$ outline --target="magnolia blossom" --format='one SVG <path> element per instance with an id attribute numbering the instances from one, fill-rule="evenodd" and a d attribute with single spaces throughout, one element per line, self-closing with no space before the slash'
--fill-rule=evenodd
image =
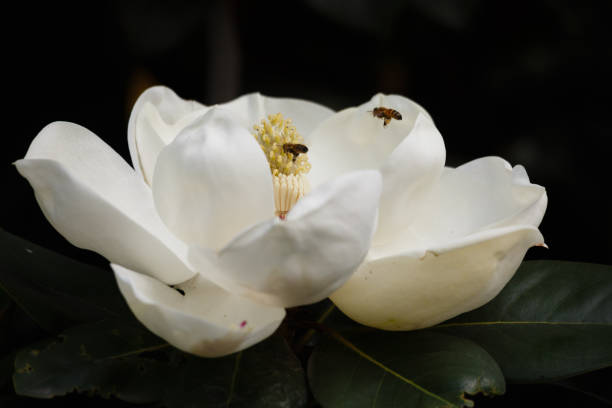
<path id="1" fill-rule="evenodd" d="M 74 123 L 56 122 L 45 127 L 32 142 L 24 159 L 16 161 L 17 170 L 32 184 L 37 201 L 48 220 L 71 244 L 98 252 L 111 261 L 120 290 L 134 314 L 146 327 L 178 348 L 203 356 L 221 356 L 247 347 L 273 334 L 285 315 L 284 308 L 320 301 L 341 286 L 364 259 L 374 232 L 382 183 L 378 170 L 358 169 L 340 172 L 309 182 L 312 159 L 320 153 L 306 150 L 315 127 L 334 113 L 329 109 L 304 100 L 271 98 L 252 93 L 222 105 L 209 107 L 180 98 L 166 87 L 154 87 L 144 92 L 135 104 L 129 121 L 128 139 L 133 168 L 92 132 Z"/>
<path id="2" fill-rule="evenodd" d="M 519 165 L 513 167 L 499 157 L 480 158 L 456 168 L 445 167 L 445 149 L 443 141 L 430 116 L 417 104 L 401 96 L 379 94 L 360 106 L 343 110 L 329 117 L 310 134 L 309 146 L 312 152 L 311 181 L 315 186 L 331 177 L 363 169 L 379 169 L 384 180 L 379 207 L 378 226 L 366 259 L 347 283 L 330 298 L 345 314 L 362 324 L 388 330 L 411 330 L 430 326 L 483 305 L 497 295 L 514 274 L 529 247 L 545 243 L 537 227 L 543 218 L 547 203 L 547 195 L 543 187 L 531 184 L 524 168 Z M 395 109 L 402 119 L 378 117 L 375 108 Z"/>

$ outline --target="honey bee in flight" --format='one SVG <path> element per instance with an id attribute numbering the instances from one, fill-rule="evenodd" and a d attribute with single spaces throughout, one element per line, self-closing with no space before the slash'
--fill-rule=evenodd
<path id="1" fill-rule="evenodd" d="M 304 154 L 308 152 L 308 147 L 302 144 L 286 143 L 284 144 L 283 145 L 283 151 L 286 153 L 292 154 L 293 156 L 293 160 L 291 161 L 295 162 L 298 155 L 300 154 Z"/>
<path id="2" fill-rule="evenodd" d="M 379 118 L 383 119 L 383 126 L 385 127 L 390 123 L 391 119 L 402 120 L 402 115 L 397 111 L 393 109 L 384 107 L 375 107 L 371 112 L 373 116 Z"/>

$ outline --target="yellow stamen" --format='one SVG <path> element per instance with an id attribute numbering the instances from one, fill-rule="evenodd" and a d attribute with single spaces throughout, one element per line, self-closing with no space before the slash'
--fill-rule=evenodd
<path id="1" fill-rule="evenodd" d="M 303 144 L 303 138 L 292 124 L 290 119 L 285 119 L 278 113 L 274 115 L 269 115 L 267 119 L 263 119 L 260 124 L 254 126 L 254 136 L 261 147 L 269 163 L 271 172 L 273 176 L 274 196 L 276 215 L 283 219 L 296 202 L 311 190 L 306 175 L 309 171 L 311 166 L 308 160 L 307 149 Z"/>

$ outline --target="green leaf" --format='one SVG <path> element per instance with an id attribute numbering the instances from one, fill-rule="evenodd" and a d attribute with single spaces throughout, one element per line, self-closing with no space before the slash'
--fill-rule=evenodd
<path id="1" fill-rule="evenodd" d="M 420 408 L 473 406 L 472 402 L 465 397 L 465 393 L 504 394 L 505 384 L 501 371 L 493 359 L 480 347 L 471 341 L 441 333 L 422 331 L 409 332 L 347 331 L 341 335 L 334 331 L 331 338 L 327 337 L 316 347 L 309 360 L 308 377 L 315 397 L 325 408 L 348 407 L 369 407 Z"/>
<path id="2" fill-rule="evenodd" d="M 498 363 L 509 381 L 522 382 L 536 382 L 567 377 L 612 365 L 612 266 L 556 261 L 532 261 L 523 263 L 512 280 L 493 301 L 480 308 L 437 326 L 437 330 L 471 339 L 489 352 Z"/>
<path id="3" fill-rule="evenodd" d="M 104 397 L 115 396 L 126 401 L 139 403 L 156 401 L 161 398 L 167 369 L 166 365 L 150 358 L 139 356 L 144 352 L 166 348 L 167 344 L 144 328 L 118 321 L 103 321 L 71 328 L 65 331 L 58 337 L 20 351 L 15 360 L 14 384 L 16 392 L 21 395 L 42 398 L 50 398 L 70 393 L 74 391 L 100 395 Z"/>
<path id="4" fill-rule="evenodd" d="M 0 229 L 0 265 L 0 291 L 3 291 L 41 327 L 49 332 L 58 332 L 73 325 L 100 320 L 106 318 L 131 318 L 132 315 L 120 294 L 112 272 L 81 263 L 38 246 Z"/>
<path id="5" fill-rule="evenodd" d="M 275 335 L 265 341 L 243 351 L 223 358 L 207 359 L 184 354 L 184 361 L 170 378 L 170 382 L 163 404 L 170 408 L 203 407 L 253 408 L 286 407 L 297 408 L 305 406 L 307 402 L 307 392 L 304 372 L 300 363 L 281 336 Z"/>
<path id="6" fill-rule="evenodd" d="M 224 358 L 206 359 L 187 354 L 173 348 L 142 327 L 138 327 L 119 321 L 102 321 L 65 330 L 59 337 L 20 351 L 16 357 L 14 378 L 15 390 L 20 395 L 41 398 L 50 398 L 75 392 L 101 396 L 106 398 L 115 397 L 128 402 L 147 403 L 163 401 L 165 406 L 172 408 L 185 407 L 262 407 L 278 406 L 299 407 L 305 405 L 307 396 L 304 373 L 300 363 L 280 336 L 275 336 L 244 351 Z"/>

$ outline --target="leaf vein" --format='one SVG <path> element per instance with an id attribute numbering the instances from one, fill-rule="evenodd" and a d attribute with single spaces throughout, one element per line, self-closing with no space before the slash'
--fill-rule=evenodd
<path id="1" fill-rule="evenodd" d="M 375 408 L 380 391 L 381 388 L 385 377 L 387 373 L 387 371 L 383 371 L 383 373 L 379 381 L 379 383 L 377 387 L 376 392 L 373 399 L 372 408 Z"/>
<path id="2" fill-rule="evenodd" d="M 329 333 L 339 342 L 363 358 L 404 382 L 412 386 L 426 395 L 430 397 L 438 400 L 452 407 L 456 407 L 457 406 L 438 395 L 428 390 L 409 379 L 380 362 L 360 349 L 348 340 L 336 332 Z"/>
<path id="3" fill-rule="evenodd" d="M 226 403 L 226 407 L 230 407 L 234 394 L 238 376 L 241 358 L 242 356 L 242 351 L 240 351 L 236 356 L 233 373 L 232 372 L 232 377 L 229 390 L 228 397 Z"/>
<path id="4" fill-rule="evenodd" d="M 154 351 L 165 348 L 170 346 L 170 344 L 166 343 L 156 345 L 142 348 L 119 354 L 111 355 L 95 360 L 95 362 L 98 362 L 109 359 L 115 359 L 122 358 L 147 352 Z"/>
<path id="5" fill-rule="evenodd" d="M 6 287 L 0 282 L 0 287 L 7 295 L 20 309 L 24 311 L 24 312 L 37 326 L 45 331 L 48 331 L 48 328 L 44 325 L 37 319 L 36 319 L 31 311 L 22 303 L 20 299 L 10 293 Z"/>

